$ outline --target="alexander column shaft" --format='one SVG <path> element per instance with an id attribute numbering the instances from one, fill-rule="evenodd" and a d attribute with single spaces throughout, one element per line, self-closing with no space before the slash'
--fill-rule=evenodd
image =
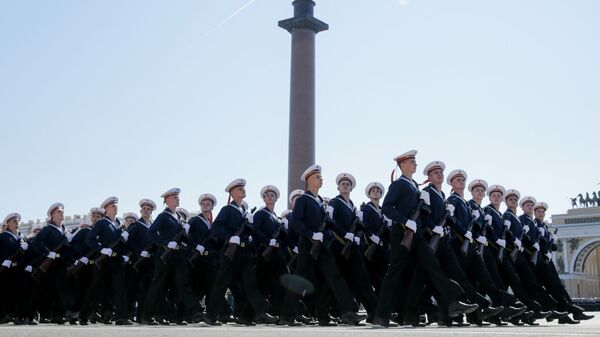
<path id="1" fill-rule="evenodd" d="M 300 176 L 304 170 L 315 162 L 315 37 L 317 33 L 328 29 L 328 25 L 313 16 L 315 2 L 311 0 L 296 0 L 292 2 L 294 9 L 294 17 L 279 22 L 278 26 L 291 33 L 292 46 L 291 51 L 290 107 L 289 132 L 288 173 L 288 195 L 293 189 L 304 188 L 304 184 L 300 181 Z"/>

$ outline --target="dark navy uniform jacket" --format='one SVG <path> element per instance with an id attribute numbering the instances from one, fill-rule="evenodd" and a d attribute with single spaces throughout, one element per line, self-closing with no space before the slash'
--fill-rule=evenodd
<path id="1" fill-rule="evenodd" d="M 455 192 L 448 197 L 448 203 L 453 205 L 455 208 L 454 212 L 453 221 L 451 220 L 452 228 L 462 236 L 464 236 L 469 229 L 468 227 L 471 223 L 472 215 L 472 210 L 468 202 L 457 193 Z M 479 235 L 475 232 L 471 231 L 474 240 Z"/>
<path id="2" fill-rule="evenodd" d="M 526 214 L 522 214 L 519 218 L 524 231 L 527 227 L 527 232 L 523 237 L 523 244 L 530 248 L 539 240 L 539 232 L 535 223 L 534 219 Z"/>
<path id="3" fill-rule="evenodd" d="M 556 251 L 557 249 L 556 244 L 552 239 L 552 235 L 547 225 L 543 222 L 539 220 L 535 219 L 535 222 L 537 226 L 537 228 L 538 232 L 540 228 L 544 228 L 545 232 L 543 236 L 542 236 L 540 232 L 540 242 L 539 240 L 540 248 L 540 253 L 545 254 L 552 251 Z"/>
<path id="4" fill-rule="evenodd" d="M 142 217 L 135 222 L 129 225 L 128 230 L 129 236 L 126 244 L 128 249 L 134 253 L 139 256 L 143 250 L 149 251 L 148 247 L 152 241 L 150 236 L 149 231 L 151 224 L 145 223 Z"/>
<path id="5" fill-rule="evenodd" d="M 21 244 L 19 236 L 7 230 L 7 231 L 0 233 L 0 263 L 7 259 L 16 252 L 20 249 L 20 244 Z M 11 260 L 14 264 L 19 259 L 15 258 Z"/>
<path id="6" fill-rule="evenodd" d="M 509 242 L 513 243 L 516 239 L 520 237 L 523 230 L 522 225 L 519 219 L 513 211 L 509 209 L 507 209 L 507 211 L 503 214 L 504 220 L 508 220 L 512 223 L 511 224 L 509 228 L 510 232 L 506 234 L 513 234 L 511 235 L 507 235 L 507 243 Z"/>
<path id="7" fill-rule="evenodd" d="M 376 206 L 370 201 L 362 207 L 363 215 L 363 221 L 365 228 L 369 231 L 366 233 L 372 233 L 379 236 L 384 247 L 387 249 L 387 241 L 389 241 L 389 238 L 385 230 L 382 231 L 382 228 L 387 225 L 384 219 L 381 207 L 380 206 Z"/>
<path id="8" fill-rule="evenodd" d="M 419 202 L 420 192 L 415 181 L 402 175 L 402 176 L 390 184 L 382 205 L 383 214 L 393 221 L 394 223 L 404 225 L 410 218 Z M 417 225 L 419 225 L 420 219 L 416 219 Z"/>
<path id="9" fill-rule="evenodd" d="M 351 225 L 355 222 L 357 218 L 356 213 L 356 208 L 350 198 L 348 202 L 346 202 L 342 195 L 339 195 L 334 198 L 330 200 L 329 205 L 333 207 L 334 211 L 333 218 L 335 222 L 334 228 L 337 233 L 343 237 L 346 233 L 351 231 Z M 367 236 L 373 235 L 369 228 L 363 228 L 358 226 L 354 229 L 353 234 L 355 234 L 360 231 L 364 231 Z M 364 211 L 363 213 L 363 221 L 364 219 Z"/>
<path id="10" fill-rule="evenodd" d="M 193 249 L 199 244 L 206 248 L 204 250 L 216 250 L 220 249 L 211 235 L 211 230 L 212 224 L 210 224 L 209 220 L 204 217 L 202 213 L 201 213 L 191 218 L 189 222 L 190 228 L 188 235 L 190 241 Z"/>
<path id="11" fill-rule="evenodd" d="M 503 234 L 505 230 L 505 226 L 504 226 L 502 214 L 497 210 L 490 204 L 484 208 L 485 213 L 492 216 L 492 221 L 491 228 L 488 228 L 486 235 L 488 240 L 495 243 Z"/>
<path id="12" fill-rule="evenodd" d="M 73 259 L 78 259 L 82 257 L 87 255 L 92 250 L 85 244 L 85 239 L 87 235 L 92 229 L 88 227 L 81 227 L 76 230 L 70 240 L 70 247 Z"/>
<path id="13" fill-rule="evenodd" d="M 478 210 L 480 214 L 480 215 L 475 221 L 473 224 L 472 231 L 474 239 L 475 238 L 480 237 L 482 233 L 484 228 L 487 226 L 487 222 L 485 219 L 485 212 L 481 206 L 475 202 L 476 201 L 472 199 L 468 201 L 471 210 Z"/>
<path id="14" fill-rule="evenodd" d="M 176 237 L 183 229 L 181 222 L 181 219 L 177 213 L 174 214 L 169 208 L 165 208 L 165 210 L 159 214 L 150 227 L 148 231 L 151 240 L 158 246 L 167 246 L 170 241 L 174 241 Z M 185 240 L 183 238 L 177 243 L 180 243 Z"/>
<path id="15" fill-rule="evenodd" d="M 60 243 L 68 239 L 64 233 L 64 226 L 61 225 L 61 230 L 52 222 L 48 222 L 35 237 L 31 244 L 31 247 L 37 256 L 45 258 L 49 252 L 54 250 Z M 68 258 L 67 249 L 63 249 L 59 252 L 55 252 L 61 254 L 61 258 Z"/>
<path id="16" fill-rule="evenodd" d="M 292 231 L 291 226 L 292 212 L 290 212 L 285 216 L 285 220 L 286 218 L 288 222 L 287 237 L 287 242 L 289 245 L 290 249 L 292 249 L 297 246 L 299 238 L 299 234 L 293 230 Z"/>
<path id="17" fill-rule="evenodd" d="M 86 235 L 85 240 L 88 247 L 94 252 L 98 252 L 103 248 L 108 248 L 118 240 L 124 230 L 118 218 L 114 223 L 106 216 L 95 223 L 92 227 L 91 231 Z M 112 250 L 115 252 L 122 255 L 127 253 L 124 245 L 121 244 Z"/>
<path id="18" fill-rule="evenodd" d="M 321 231 L 321 227 L 325 219 L 325 211 L 323 207 L 323 199 L 319 196 L 314 196 L 311 191 L 307 191 L 297 198 L 291 217 L 290 228 L 302 237 L 311 238 L 315 232 L 322 232 L 324 242 L 330 241 L 333 237 L 330 226 L 325 226 L 325 230 Z"/>
<path id="19" fill-rule="evenodd" d="M 257 239 L 257 243 L 268 246 L 270 241 L 276 233 L 279 228 L 282 228 L 278 236 L 277 240 L 281 248 L 282 247 L 289 247 L 293 249 L 294 247 L 288 237 L 287 233 L 276 214 L 270 211 L 268 208 L 264 207 L 254 213 L 253 221 L 253 225 L 256 231 L 261 233 Z"/>
<path id="20" fill-rule="evenodd" d="M 428 192 L 430 196 L 430 203 L 428 212 L 422 211 L 420 216 L 423 229 L 428 228 L 431 230 L 440 223 L 445 213 L 445 195 L 442 191 L 438 191 L 433 184 L 430 184 L 423 189 Z"/>
<path id="21" fill-rule="evenodd" d="M 239 207 L 235 204 L 235 201 L 231 201 L 231 203 L 223 207 L 215 219 L 212 225 L 212 235 L 218 240 L 220 245 L 227 243 L 232 236 L 236 235 L 238 231 L 241 227 L 245 220 L 246 215 L 248 212 L 243 205 Z M 249 225 L 240 233 L 240 243 L 249 244 L 249 236 L 252 235 L 253 239 L 257 239 L 260 241 L 264 240 L 263 236 L 258 232 L 253 231 L 253 225 Z"/>

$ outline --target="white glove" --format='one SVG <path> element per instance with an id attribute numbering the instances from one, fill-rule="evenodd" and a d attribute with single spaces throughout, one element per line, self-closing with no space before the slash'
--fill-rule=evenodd
<path id="1" fill-rule="evenodd" d="M 552 240 L 556 242 L 557 241 L 557 237 L 556 234 L 552 234 L 551 237 Z"/>
<path id="2" fill-rule="evenodd" d="M 275 239 L 270 239 L 269 246 L 276 247 L 277 247 L 277 240 Z"/>
<path id="3" fill-rule="evenodd" d="M 437 234 L 442 237 L 444 236 L 444 232 L 443 227 L 438 225 L 439 226 L 435 226 L 432 230 L 433 233 Z"/>
<path id="4" fill-rule="evenodd" d="M 251 242 L 253 241 L 253 238 L 250 234 L 248 237 L 248 241 Z"/>
<path id="5" fill-rule="evenodd" d="M 293 252 L 296 254 L 300 253 L 299 252 L 299 251 L 297 246 L 296 246 L 292 249 L 292 253 Z"/>
<path id="6" fill-rule="evenodd" d="M 538 243 L 536 242 L 533 246 L 534 249 L 538 251 L 540 250 L 540 247 Z"/>
<path id="7" fill-rule="evenodd" d="M 423 200 L 426 205 L 430 205 L 430 194 L 426 191 L 421 191 L 420 195 L 420 199 Z"/>
<path id="8" fill-rule="evenodd" d="M 362 211 L 358 211 L 356 214 L 356 215 L 360 222 L 362 222 L 364 217 L 364 215 Z"/>
<path id="9" fill-rule="evenodd" d="M 344 237 L 347 240 L 352 241 L 354 239 L 355 235 L 353 233 L 349 232 L 347 232 Z"/>
<path id="10" fill-rule="evenodd" d="M 522 245 L 521 241 L 519 239 L 515 238 L 514 241 L 515 247 L 516 245 L 518 249 L 521 249 Z"/>
<path id="11" fill-rule="evenodd" d="M 498 239 L 496 242 L 496 244 L 502 247 L 505 247 L 506 245 L 506 240 L 502 239 Z"/>
<path id="12" fill-rule="evenodd" d="M 250 224 L 254 223 L 253 222 L 253 214 L 248 212 L 249 213 L 246 213 L 245 217 Z"/>
<path id="13" fill-rule="evenodd" d="M 285 229 L 288 230 L 289 224 L 288 220 L 289 219 L 286 218 L 282 219 L 282 223 Z"/>
<path id="14" fill-rule="evenodd" d="M 129 256 L 125 255 L 122 256 L 122 257 L 125 263 L 128 263 L 129 261 Z"/>
<path id="15" fill-rule="evenodd" d="M 127 231 L 123 231 L 121 234 L 121 236 L 124 240 L 126 242 L 128 240 L 129 234 Z"/>
<path id="16" fill-rule="evenodd" d="M 85 256 L 84 256 L 79 259 L 77 260 L 80 262 L 86 265 L 89 263 L 89 259 Z"/>
<path id="17" fill-rule="evenodd" d="M 383 217 L 387 227 L 391 227 L 393 223 L 393 221 L 386 216 L 384 215 Z"/>
<path id="18" fill-rule="evenodd" d="M 326 214 L 331 218 L 333 218 L 334 212 L 334 208 L 332 206 L 328 205 L 326 209 Z"/>
<path id="19" fill-rule="evenodd" d="M 416 232 L 417 228 L 417 225 L 415 221 L 409 219 L 409 220 L 406 221 L 405 227 L 413 231 L 414 232 Z"/>
<path id="20" fill-rule="evenodd" d="M 194 248 L 201 254 L 205 251 L 205 247 L 199 244 Z"/>
<path id="21" fill-rule="evenodd" d="M 470 241 L 471 242 L 473 241 L 472 234 L 472 232 L 471 231 L 467 231 L 464 235 L 464 237 Z"/>
<path id="22" fill-rule="evenodd" d="M 455 206 L 451 204 L 448 204 L 446 208 L 446 209 L 449 213 L 450 216 L 454 216 Z"/>
<path id="23" fill-rule="evenodd" d="M 58 254 L 52 251 L 48 253 L 47 257 L 51 259 L 55 259 L 58 255 Z"/>
<path id="24" fill-rule="evenodd" d="M 511 222 L 508 220 L 504 220 L 504 224 L 507 229 L 509 229 L 511 225 Z"/>
<path id="25" fill-rule="evenodd" d="M 102 252 L 100 253 L 108 256 L 111 256 L 113 251 L 112 250 L 111 248 L 102 248 L 100 252 Z"/>
<path id="26" fill-rule="evenodd" d="M 472 212 L 472 216 L 475 220 L 476 219 L 480 217 L 480 211 L 478 210 L 473 210 Z"/>
<path id="27" fill-rule="evenodd" d="M 524 225 L 523 228 L 522 228 L 526 235 L 529 231 L 529 227 L 528 225 Z"/>
<path id="28" fill-rule="evenodd" d="M 544 255 L 549 259 L 547 260 L 551 261 L 552 259 L 552 254 L 549 252 Z"/>
<path id="29" fill-rule="evenodd" d="M 377 245 L 379 244 L 381 240 L 380 239 L 377 235 L 373 234 L 369 237 L 370 240 Z"/>
<path id="30" fill-rule="evenodd" d="M 316 232 L 314 233 L 313 234 L 312 239 L 314 240 L 323 242 L 323 233 L 321 232 Z"/>
<path id="31" fill-rule="evenodd" d="M 27 242 L 22 242 L 21 245 L 20 244 L 22 250 L 25 251 L 29 248 L 27 247 L 29 247 Z"/>
<path id="32" fill-rule="evenodd" d="M 541 236 L 545 236 L 545 228 L 543 227 L 539 227 L 539 232 Z"/>
<path id="33" fill-rule="evenodd" d="M 240 237 L 236 235 L 232 236 L 231 236 L 229 240 L 230 243 L 233 243 L 237 245 L 240 245 Z"/>
<path id="34" fill-rule="evenodd" d="M 189 223 L 185 223 L 184 222 L 183 227 L 187 234 L 188 233 L 189 233 L 190 226 Z"/>
<path id="35" fill-rule="evenodd" d="M 356 236 L 355 236 L 353 240 L 355 241 L 353 242 L 357 245 L 360 245 L 361 239 L 360 241 L 360 237 Z"/>
<path id="36" fill-rule="evenodd" d="M 31 273 L 33 270 L 32 266 L 31 265 L 27 265 L 29 266 L 26 266 L 24 270 L 27 272 Z"/>
<path id="37" fill-rule="evenodd" d="M 168 242 L 167 247 L 169 249 L 175 249 L 177 246 L 177 242 L 173 241 L 169 241 L 171 242 Z"/>
<path id="38" fill-rule="evenodd" d="M 483 236 L 479 236 L 476 240 L 481 244 L 483 245 L 487 245 L 487 239 Z"/>
<path id="39" fill-rule="evenodd" d="M 488 226 L 491 226 L 492 222 L 493 219 L 491 215 L 487 214 L 484 217 L 485 221 L 486 221 Z"/>
<path id="40" fill-rule="evenodd" d="M 2 267 L 3 266 L 7 268 L 10 268 L 12 264 L 12 261 L 7 259 L 8 260 L 4 260 L 2 263 Z"/>
<path id="41" fill-rule="evenodd" d="M 140 254 L 140 256 L 145 258 L 149 257 L 149 252 L 145 250 L 143 250 Z"/>

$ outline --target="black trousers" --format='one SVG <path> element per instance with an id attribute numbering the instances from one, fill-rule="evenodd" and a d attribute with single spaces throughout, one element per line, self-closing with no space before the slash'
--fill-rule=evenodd
<path id="1" fill-rule="evenodd" d="M 279 317 L 285 292 L 280 282 L 281 275 L 289 274 L 284 252 L 282 248 L 275 248 L 270 257 L 269 261 L 266 261 L 262 256 L 260 251 L 257 255 L 256 262 L 256 271 L 259 288 L 263 294 L 269 301 L 271 304 L 270 313 Z"/>
<path id="2" fill-rule="evenodd" d="M 389 249 L 385 247 L 378 246 L 378 247 L 371 261 L 370 261 L 365 258 L 365 263 L 368 272 L 371 278 L 371 283 L 374 289 L 376 295 L 379 296 L 381 291 L 382 285 L 388 268 L 389 262 Z"/>
<path id="3" fill-rule="evenodd" d="M 569 309 L 573 302 L 570 296 L 565 289 L 561 282 L 557 271 L 553 262 L 551 261 L 546 261 L 544 257 L 539 258 L 537 265 L 533 266 L 536 275 L 539 281 L 557 302 L 557 309 L 561 311 L 570 311 Z"/>
<path id="4" fill-rule="evenodd" d="M 454 251 L 464 272 L 473 285 L 489 296 L 492 302 L 492 305 L 496 307 L 501 306 L 509 306 L 514 300 L 513 296 L 507 292 L 497 287 L 486 267 L 484 262 L 474 244 L 470 244 L 466 256 L 461 251 L 462 242 L 457 239 L 453 239 L 451 244 Z"/>
<path id="5" fill-rule="evenodd" d="M 184 319 L 192 318 L 190 317 L 199 310 L 199 305 L 190 288 L 189 281 L 189 273 L 186 252 L 182 250 L 174 251 L 165 263 L 160 257 L 164 252 L 166 248 L 161 248 L 157 250 L 154 266 L 154 276 L 147 293 L 142 315 L 142 318 L 149 319 L 156 315 L 158 311 L 159 305 L 163 305 L 170 285 L 173 287 L 178 299 L 178 302 L 184 305 Z"/>
<path id="6" fill-rule="evenodd" d="M 546 291 L 538 281 L 533 270 L 532 269 L 528 260 L 524 256 L 523 252 L 519 252 L 516 259 L 513 263 L 515 270 L 519 276 L 531 297 L 532 297 L 541 305 L 543 310 L 555 310 L 557 307 L 557 303 Z"/>
<path id="7" fill-rule="evenodd" d="M 137 271 L 130 265 L 127 275 L 128 275 L 127 281 L 128 285 L 128 310 L 133 311 L 136 318 L 139 321 L 143 312 L 147 294 L 152 282 L 154 275 L 154 256 L 151 256 L 141 263 Z M 137 259 L 132 262 L 135 263 Z"/>
<path id="8" fill-rule="evenodd" d="M 310 239 L 303 237 L 298 242 L 299 253 L 297 259 L 297 265 L 294 274 L 310 281 L 315 285 L 315 274 L 314 269 L 317 268 L 323 274 L 325 281 L 335 297 L 338 306 L 341 313 L 353 311 L 357 306 L 353 298 L 352 293 L 335 262 L 335 259 L 326 242 L 321 245 L 319 256 L 316 260 L 310 254 L 312 243 Z M 295 318 L 301 311 L 301 307 L 298 295 L 287 290 L 283 303 L 281 313 L 282 318 L 290 320 Z"/>
<path id="9" fill-rule="evenodd" d="M 252 308 L 255 314 L 260 314 L 265 312 L 269 308 L 269 304 L 265 299 L 259 289 L 257 282 L 256 275 L 251 258 L 251 253 L 249 248 L 239 246 L 232 260 L 224 255 L 227 245 L 221 249 L 220 260 L 220 267 L 213 287 L 208 299 L 207 310 L 207 317 L 214 320 L 223 310 L 222 306 L 223 302 L 222 300 L 229 285 L 237 281 L 241 282 L 243 293 L 248 303 Z"/>
<path id="10" fill-rule="evenodd" d="M 340 242 L 336 241 L 332 243 L 331 249 L 334 255 L 338 267 L 344 278 L 350 287 L 355 299 L 363 305 L 369 316 L 373 317 L 377 306 L 377 298 L 373 289 L 367 269 L 365 265 L 365 261 L 358 246 L 354 243 L 351 245 L 349 258 L 345 259 L 342 254 L 343 245 Z"/>
<path id="11" fill-rule="evenodd" d="M 127 297 L 125 277 L 125 268 L 122 263 L 123 259 L 119 256 L 108 258 L 108 260 L 100 270 L 94 265 L 92 280 L 87 290 L 82 303 L 80 314 L 80 318 L 87 320 L 96 308 L 101 296 L 112 293 L 113 295 L 113 302 L 117 319 L 127 319 L 128 315 L 127 310 Z M 112 291 L 106 291 L 110 289 Z"/>

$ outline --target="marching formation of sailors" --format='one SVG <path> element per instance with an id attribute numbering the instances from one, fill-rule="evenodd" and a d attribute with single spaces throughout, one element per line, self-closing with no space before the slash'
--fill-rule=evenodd
<path id="1" fill-rule="evenodd" d="M 417 151 L 412 150 L 394 158 L 402 175 L 386 188 L 379 182 L 369 183 L 365 190 L 366 200 L 359 206 L 350 198 L 357 181 L 350 173 L 340 173 L 335 180 L 340 195 L 327 200 L 318 194 L 324 182 L 320 165 L 311 165 L 300 177 L 306 189 L 292 191 L 287 199 L 293 207 L 277 216 L 274 209 L 281 195 L 277 186 L 267 185 L 259 191 L 265 205 L 257 210 L 246 205 L 246 180 L 237 178 L 225 187 L 230 199 L 212 219 L 217 197 L 207 193 L 198 197 L 199 212 L 194 216 L 179 206 L 181 189 L 172 188 L 161 195 L 165 209 L 152 220 L 157 204 L 148 198 L 139 201 L 140 213 L 126 213 L 117 219 L 119 198 L 111 197 L 90 210 L 90 220 L 67 232 L 62 224 L 65 208 L 61 202 L 49 206 L 47 223 L 27 237 L 19 235 L 20 215 L 13 212 L 4 218 L 0 241 L 0 287 L 4 290 L 0 307 L 0 323 L 28 324 L 49 323 L 86 325 L 99 322 L 130 326 L 134 322 L 146 325 L 199 323 L 218 325 L 233 322 L 239 324 L 318 325 L 323 326 L 372 324 L 375 328 L 401 325 L 422 326 L 433 323 L 441 326 L 486 325 L 538 325 L 541 319 L 570 325 L 593 317 L 574 304 L 561 282 L 552 260 L 557 238 L 544 221 L 548 205 L 520 192 L 476 178 L 467 184 L 467 172 L 457 168 L 446 175 L 444 162 L 433 161 L 424 168 L 424 189 L 414 180 Z M 453 190 L 447 197 L 441 189 L 445 181 Z M 491 204 L 481 205 L 486 194 Z M 507 211 L 499 211 L 503 202 Z"/>

